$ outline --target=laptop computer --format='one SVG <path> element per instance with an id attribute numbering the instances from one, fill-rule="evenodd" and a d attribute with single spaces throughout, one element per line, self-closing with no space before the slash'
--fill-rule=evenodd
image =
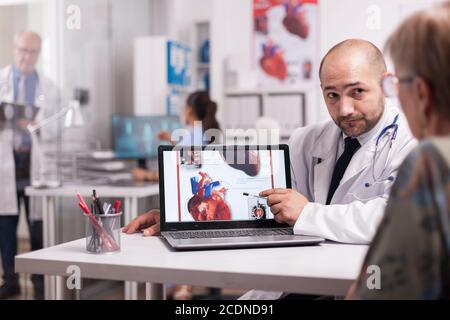
<path id="1" fill-rule="evenodd" d="M 160 190 L 161 235 L 174 248 L 178 250 L 285 246 L 314 245 L 325 240 L 319 237 L 294 235 L 291 227 L 276 223 L 265 198 L 258 196 L 260 191 L 272 188 L 291 188 L 289 150 L 287 145 L 262 146 L 211 145 L 202 147 L 172 146 L 159 146 L 158 151 Z"/>

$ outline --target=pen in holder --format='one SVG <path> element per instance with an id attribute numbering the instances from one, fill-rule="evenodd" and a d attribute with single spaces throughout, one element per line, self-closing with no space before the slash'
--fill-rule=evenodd
<path id="1" fill-rule="evenodd" d="M 91 216 L 85 213 L 86 221 L 86 250 L 90 253 L 94 253 L 99 254 L 119 252 L 120 250 L 120 223 L 122 212 L 117 213 L 113 213 L 113 210 L 109 210 L 103 214 L 94 214 Z"/>

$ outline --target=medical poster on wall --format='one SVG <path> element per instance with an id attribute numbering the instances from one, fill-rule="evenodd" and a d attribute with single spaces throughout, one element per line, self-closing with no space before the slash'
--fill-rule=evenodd
<path id="1" fill-rule="evenodd" d="M 253 0 L 254 42 L 254 54 L 258 77 L 258 87 L 268 87 L 285 86 L 294 87 L 302 83 L 307 83 L 317 79 L 317 58 L 319 54 L 318 31 L 318 0 Z"/>

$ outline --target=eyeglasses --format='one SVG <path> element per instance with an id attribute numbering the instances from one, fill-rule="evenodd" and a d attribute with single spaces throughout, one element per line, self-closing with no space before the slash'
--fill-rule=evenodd
<path id="1" fill-rule="evenodd" d="M 400 78 L 390 73 L 386 73 L 381 81 L 381 85 L 384 93 L 386 97 L 397 97 L 399 92 L 399 87 L 401 83 L 412 83 L 415 77 L 413 76 Z"/>
<path id="2" fill-rule="evenodd" d="M 39 50 L 34 49 L 30 49 L 21 47 L 16 47 L 17 50 L 22 54 L 36 55 L 39 54 Z"/>

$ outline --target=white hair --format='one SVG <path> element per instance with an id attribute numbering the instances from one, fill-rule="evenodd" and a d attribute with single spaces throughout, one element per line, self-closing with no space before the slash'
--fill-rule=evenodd
<path id="1" fill-rule="evenodd" d="M 41 37 L 38 33 L 31 31 L 25 30 L 21 30 L 23 31 L 16 32 L 14 35 L 14 44 L 17 44 L 20 39 L 24 34 L 28 34 L 33 36 L 37 38 L 38 39 L 40 44 L 42 43 L 42 41 Z"/>

